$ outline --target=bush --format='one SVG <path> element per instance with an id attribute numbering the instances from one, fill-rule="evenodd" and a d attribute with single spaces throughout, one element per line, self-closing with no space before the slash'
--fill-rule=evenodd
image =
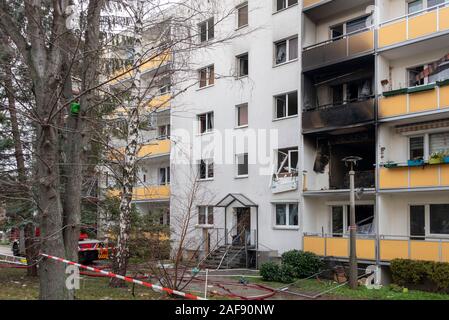
<path id="1" fill-rule="evenodd" d="M 265 281 L 276 281 L 280 272 L 280 266 L 277 264 L 273 262 L 266 262 L 261 265 L 260 270 L 260 274 Z"/>
<path id="2" fill-rule="evenodd" d="M 277 282 L 286 283 L 290 283 L 294 282 L 294 277 L 295 279 L 294 273 L 295 275 L 294 268 L 290 265 L 288 265 L 284 264 L 280 266 L 278 274 L 276 280 Z"/>
<path id="3" fill-rule="evenodd" d="M 283 265 L 290 265 L 293 269 L 293 273 L 296 278 L 307 278 L 319 272 L 323 265 L 321 259 L 316 254 L 309 252 L 304 252 L 296 250 L 285 252 L 282 256 L 282 261 Z"/>
<path id="4" fill-rule="evenodd" d="M 418 261 L 399 259 L 391 261 L 390 267 L 392 274 L 392 278 L 394 283 L 402 286 L 422 284 L 427 280 L 431 281 L 439 290 L 445 290 L 449 289 L 449 263 L 434 262 L 428 261 Z"/>

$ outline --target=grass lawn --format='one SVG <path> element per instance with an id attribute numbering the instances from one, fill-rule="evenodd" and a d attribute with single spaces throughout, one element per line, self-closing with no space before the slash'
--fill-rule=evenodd
<path id="1" fill-rule="evenodd" d="M 386 300 L 449 300 L 449 294 L 435 293 L 420 291 L 410 290 L 407 292 L 399 292 L 392 290 L 390 286 L 385 286 L 378 290 L 373 289 L 373 290 L 368 289 L 364 286 L 360 286 L 357 290 L 351 290 L 347 285 L 334 290 L 324 296 L 331 297 L 341 297 L 349 299 Z M 336 282 L 323 280 L 320 281 L 314 280 L 301 280 L 291 287 L 292 291 L 304 293 L 310 295 L 314 295 L 337 286 Z M 266 282 L 258 278 L 249 279 L 250 283 L 256 283 L 268 286 L 274 288 L 281 288 L 286 286 L 285 284 L 274 282 Z"/>
<path id="2" fill-rule="evenodd" d="M 81 276 L 80 285 L 80 290 L 76 290 L 76 298 L 82 300 L 151 300 L 164 298 L 164 296 L 151 290 L 151 289 L 136 285 L 134 292 L 135 296 L 132 295 L 132 285 L 130 284 L 125 288 L 111 288 L 108 286 L 109 280 L 105 278 L 96 278 Z M 37 278 L 30 278 L 26 276 L 26 271 L 22 269 L 5 269 L 0 269 L 0 300 L 5 300 L 9 299 L 18 300 L 29 300 L 38 299 L 39 289 Z"/>

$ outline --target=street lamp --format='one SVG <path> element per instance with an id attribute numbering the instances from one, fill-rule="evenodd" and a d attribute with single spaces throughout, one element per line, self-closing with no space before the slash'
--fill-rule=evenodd
<path id="1" fill-rule="evenodd" d="M 358 278 L 357 262 L 356 249 L 356 234 L 357 230 L 355 214 L 355 173 L 354 168 L 357 164 L 357 162 L 362 160 L 362 158 L 357 156 L 350 156 L 343 159 L 347 167 L 350 167 L 349 175 L 350 179 L 350 224 L 349 228 L 350 232 L 350 250 L 349 265 L 350 269 L 349 280 L 349 284 L 351 289 L 356 289 L 358 284 L 357 282 Z"/>

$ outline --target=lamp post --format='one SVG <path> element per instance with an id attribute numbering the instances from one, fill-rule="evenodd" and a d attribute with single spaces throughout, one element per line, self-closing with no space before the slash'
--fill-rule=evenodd
<path id="1" fill-rule="evenodd" d="M 355 156 L 350 156 L 341 160 L 345 162 L 346 166 L 350 167 L 349 175 L 350 179 L 350 224 L 349 228 L 350 232 L 350 248 L 349 265 L 350 269 L 349 280 L 349 284 L 351 289 L 356 289 L 358 285 L 357 281 L 358 279 L 356 247 L 356 234 L 357 230 L 355 214 L 355 173 L 354 168 L 357 164 L 358 161 L 362 160 L 362 158 Z"/>

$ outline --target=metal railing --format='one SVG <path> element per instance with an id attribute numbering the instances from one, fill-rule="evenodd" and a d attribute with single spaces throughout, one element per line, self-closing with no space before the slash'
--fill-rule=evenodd
<path id="1" fill-rule="evenodd" d="M 374 25 L 371 25 L 364 28 L 347 33 L 344 34 L 339 36 L 316 43 L 312 45 L 307 46 L 303 48 L 303 52 L 306 51 L 319 47 L 327 45 L 343 39 L 347 39 L 351 36 L 365 32 L 374 30 Z"/>

